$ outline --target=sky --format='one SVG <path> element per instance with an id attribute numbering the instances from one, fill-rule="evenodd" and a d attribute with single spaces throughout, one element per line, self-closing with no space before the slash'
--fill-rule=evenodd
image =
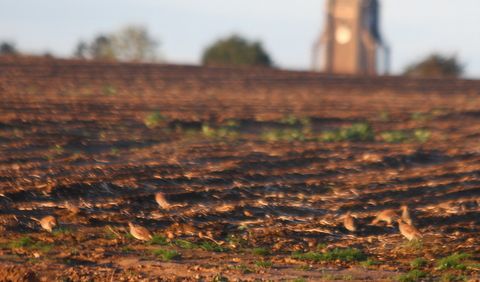
<path id="1" fill-rule="evenodd" d="M 114 32 L 129 24 L 142 25 L 148 28 L 151 35 L 161 42 L 159 50 L 165 60 L 172 63 L 198 64 L 204 48 L 219 38 L 236 33 L 253 40 L 260 40 L 280 68 L 303 70 L 309 69 L 312 45 L 321 32 L 324 24 L 325 0 L 0 0 L 0 41 L 14 41 L 20 51 L 42 54 L 48 52 L 61 57 L 70 57 L 79 39 L 90 40 L 99 33 Z M 465 65 L 467 77 L 480 78 L 480 0 L 381 0 L 381 28 L 383 36 L 391 47 L 392 73 L 400 73 L 408 64 L 418 60 L 433 52 L 456 54 Z"/>

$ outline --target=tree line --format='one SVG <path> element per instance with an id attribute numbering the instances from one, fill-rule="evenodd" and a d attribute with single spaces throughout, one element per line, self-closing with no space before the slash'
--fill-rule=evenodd
<path id="1" fill-rule="evenodd" d="M 161 43 L 151 35 L 144 26 L 129 25 L 115 32 L 99 34 L 90 40 L 80 40 L 76 46 L 72 56 L 77 59 L 128 62 L 162 62 L 162 58 L 159 54 L 158 49 Z M 202 55 L 202 64 L 210 66 L 241 66 L 274 67 L 274 63 L 270 55 L 263 46 L 262 42 L 248 39 L 242 36 L 234 34 L 214 42 L 205 49 Z M 434 53 L 407 66 L 402 75 L 417 77 L 462 77 L 464 70 L 464 66 L 455 55 L 447 55 Z M 1 42 L 0 47 L 0 56 L 21 56 L 22 54 L 12 42 Z"/>

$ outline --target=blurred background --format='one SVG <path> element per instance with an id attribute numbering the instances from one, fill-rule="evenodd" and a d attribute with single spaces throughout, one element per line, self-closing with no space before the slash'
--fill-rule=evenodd
<path id="1" fill-rule="evenodd" d="M 300 1 L 286 0 L 252 0 L 234 1 L 212 0 L 134 0 L 74 1 L 0 0 L 0 41 L 13 46 L 17 52 L 40 55 L 48 54 L 58 57 L 73 57 L 81 42 L 87 43 L 102 35 L 117 33 L 128 26 L 142 27 L 155 42 L 155 58 L 164 62 L 184 64 L 200 64 L 205 49 L 218 39 L 237 34 L 249 40 L 261 42 L 275 66 L 288 69 L 308 70 L 311 66 L 312 47 L 325 25 L 325 0 L 304 0 Z M 464 77 L 475 78 L 480 76 L 480 37 L 478 12 L 480 4 L 477 0 L 425 0 L 421 1 L 407 0 L 401 1 L 381 0 L 380 27 L 384 39 L 391 49 L 391 74 L 401 74 L 411 64 L 436 53 L 446 56 L 454 56 L 464 66 Z"/>

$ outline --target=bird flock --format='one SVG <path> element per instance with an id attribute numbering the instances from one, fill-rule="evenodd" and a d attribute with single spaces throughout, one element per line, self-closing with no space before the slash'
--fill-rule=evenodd
<path id="1" fill-rule="evenodd" d="M 402 205 L 400 209 L 401 213 L 399 214 L 397 210 L 391 209 L 383 210 L 377 213 L 371 224 L 374 225 L 384 222 L 390 226 L 395 222 L 398 224 L 398 229 L 403 236 L 410 241 L 414 240 L 418 240 L 423 237 L 421 233 L 414 225 L 408 206 Z M 128 224 L 130 234 L 135 238 L 142 241 L 150 241 L 153 237 L 151 233 L 147 228 L 130 221 Z M 39 219 L 31 218 L 38 222 L 41 227 L 48 232 L 52 232 L 54 228 L 59 224 L 53 215 L 49 215 Z M 347 212 L 343 217 L 343 224 L 345 229 L 353 233 L 357 232 L 359 229 L 356 222 L 356 217 L 349 212 Z M 167 199 L 164 193 L 160 192 L 155 194 L 155 201 L 161 209 L 168 210 L 176 206 L 171 204 Z M 79 207 L 67 201 L 64 206 L 73 214 L 78 214 L 80 211 Z"/>
<path id="2" fill-rule="evenodd" d="M 410 241 L 414 240 L 418 240 L 423 237 L 420 231 L 414 226 L 412 218 L 409 211 L 408 206 L 402 205 L 400 209 L 401 215 L 398 214 L 396 210 L 392 209 L 383 210 L 378 213 L 375 218 L 371 223 L 372 225 L 376 225 L 381 222 L 384 222 L 391 226 L 393 222 L 397 222 L 400 233 L 407 239 Z M 347 212 L 344 217 L 344 226 L 348 231 L 352 232 L 356 232 L 358 229 L 354 216 L 352 216 L 350 212 Z"/>

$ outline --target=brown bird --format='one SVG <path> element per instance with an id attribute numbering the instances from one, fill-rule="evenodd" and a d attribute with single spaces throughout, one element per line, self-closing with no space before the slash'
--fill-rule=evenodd
<path id="1" fill-rule="evenodd" d="M 348 230 L 352 232 L 354 232 L 358 229 L 357 228 L 354 217 L 349 213 L 351 212 L 347 212 L 347 213 L 344 217 L 344 227 Z"/>
<path id="2" fill-rule="evenodd" d="M 46 216 L 39 220 L 39 222 L 42 228 L 48 231 L 48 232 L 52 232 L 53 228 L 57 226 L 57 222 L 55 217 L 51 216 Z"/>
<path id="3" fill-rule="evenodd" d="M 164 193 L 160 192 L 159 192 L 155 194 L 155 199 L 160 208 L 167 210 L 171 208 L 171 205 L 167 200 Z"/>
<path id="4" fill-rule="evenodd" d="M 395 210 L 389 209 L 385 210 L 384 210 L 377 214 L 376 218 L 373 220 L 371 224 L 375 225 L 382 221 L 386 222 L 389 225 L 391 225 L 393 221 L 397 219 L 398 217 L 398 216 Z"/>
<path id="5" fill-rule="evenodd" d="M 415 227 L 414 226 L 407 223 L 405 223 L 400 219 L 397 220 L 399 227 L 400 233 L 410 241 L 415 240 L 417 240 L 423 237 L 419 230 Z"/>
<path id="6" fill-rule="evenodd" d="M 401 219 L 406 223 L 410 225 L 412 225 L 412 219 L 409 212 L 408 207 L 409 206 L 403 205 L 401 206 L 402 214 Z"/>
<path id="7" fill-rule="evenodd" d="M 151 234 L 145 227 L 134 224 L 131 222 L 129 222 L 130 234 L 135 238 L 142 241 L 148 241 L 152 239 L 153 237 Z"/>

